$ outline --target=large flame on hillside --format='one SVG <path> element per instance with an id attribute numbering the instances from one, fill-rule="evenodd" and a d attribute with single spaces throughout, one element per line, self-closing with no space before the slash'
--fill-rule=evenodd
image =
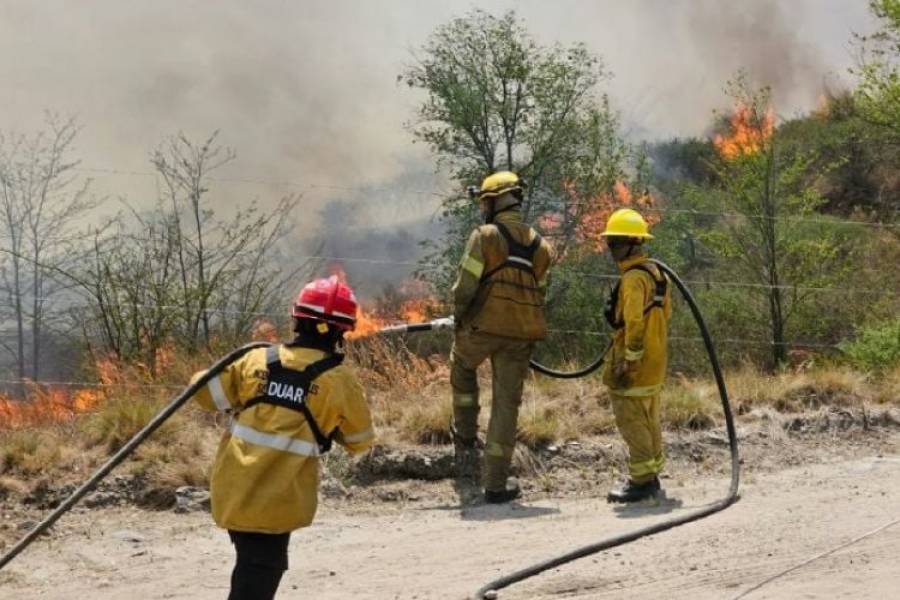
<path id="1" fill-rule="evenodd" d="M 416 280 L 407 280 L 396 289 L 395 296 L 390 299 L 385 299 L 381 302 L 360 304 L 355 329 L 345 335 L 345 339 L 358 339 L 374 335 L 384 327 L 404 323 L 421 323 L 431 319 L 439 308 L 440 304 L 426 283 Z M 346 274 L 340 264 L 331 264 L 329 271 L 342 282 L 349 285 Z"/>
<path id="2" fill-rule="evenodd" d="M 713 140 L 714 145 L 722 156 L 729 161 L 743 156 L 755 154 L 762 150 L 766 141 L 771 137 L 774 131 L 774 113 L 770 106 L 762 113 L 754 108 L 745 104 L 738 104 L 730 120 L 730 133 L 726 135 L 716 135 Z"/>

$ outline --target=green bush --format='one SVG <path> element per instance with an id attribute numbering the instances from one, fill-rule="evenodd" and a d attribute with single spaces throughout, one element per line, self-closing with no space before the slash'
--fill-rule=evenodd
<path id="1" fill-rule="evenodd" d="M 900 318 L 875 327 L 863 329 L 860 334 L 854 341 L 845 343 L 840 346 L 852 364 L 860 368 L 873 371 L 883 371 L 900 365 Z"/>

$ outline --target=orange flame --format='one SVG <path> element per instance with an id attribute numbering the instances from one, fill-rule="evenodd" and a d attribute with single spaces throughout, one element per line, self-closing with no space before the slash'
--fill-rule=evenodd
<path id="1" fill-rule="evenodd" d="M 34 384 L 29 384 L 32 394 L 28 400 L 13 400 L 0 395 L 0 429 L 15 429 L 70 420 L 78 414 L 91 410 L 105 398 L 103 391 L 92 389 L 80 389 L 73 391 L 60 387 L 37 388 Z"/>
<path id="2" fill-rule="evenodd" d="M 253 324 L 251 330 L 251 339 L 273 343 L 278 342 L 280 338 L 277 327 L 269 320 L 261 318 L 256 320 Z"/>
<path id="3" fill-rule="evenodd" d="M 381 329 L 390 325 L 401 323 L 420 323 L 428 320 L 439 306 L 437 299 L 431 293 L 429 286 L 424 282 L 416 280 L 407 280 L 397 288 L 397 293 L 403 300 L 390 306 L 386 306 L 378 308 L 360 306 L 357 316 L 357 321 L 354 330 L 346 333 L 345 338 L 349 340 L 364 338 L 375 334 Z M 347 283 L 347 276 L 340 264 L 335 263 L 330 266 L 329 271 L 343 282 Z"/>
<path id="4" fill-rule="evenodd" d="M 606 246 L 605 241 L 601 234 L 605 230 L 607 221 L 612 212 L 622 207 L 649 208 L 655 206 L 655 200 L 648 191 L 636 197 L 624 182 L 619 180 L 614 183 L 612 193 L 602 192 L 588 198 L 583 197 L 571 181 L 566 182 L 563 186 L 567 196 L 567 201 L 563 212 L 546 214 L 538 220 L 543 231 L 550 234 L 560 232 L 565 221 L 576 221 L 572 237 L 577 246 L 599 253 L 605 252 Z M 568 251 L 564 241 L 556 243 L 557 259 L 561 260 Z M 654 213 L 644 213 L 645 218 L 651 226 L 659 221 L 659 215 Z"/>
<path id="5" fill-rule="evenodd" d="M 772 135 L 774 131 L 774 113 L 770 106 L 762 115 L 754 108 L 745 104 L 738 104 L 730 120 L 731 134 L 726 136 L 718 134 L 714 137 L 713 143 L 721 155 L 728 160 L 733 160 L 741 156 L 756 154 L 761 151 L 765 143 Z"/>
<path id="6" fill-rule="evenodd" d="M 394 310 L 389 311 L 389 314 L 380 314 L 374 309 L 367 310 L 360 308 L 354 330 L 345 334 L 345 338 L 350 340 L 364 338 L 375 334 L 384 327 L 401 323 L 421 323 L 429 320 L 439 306 L 435 297 L 423 297 L 421 298 L 412 298 L 405 300 Z"/>
<path id="7" fill-rule="evenodd" d="M 374 315 L 361 308 L 358 312 L 356 324 L 354 329 L 346 333 L 344 337 L 349 340 L 362 338 L 370 336 L 376 333 L 382 328 L 388 325 L 388 321 L 380 317 Z"/>

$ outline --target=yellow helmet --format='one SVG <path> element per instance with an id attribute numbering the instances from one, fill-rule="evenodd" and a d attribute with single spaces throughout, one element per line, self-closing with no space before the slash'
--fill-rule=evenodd
<path id="1" fill-rule="evenodd" d="M 639 212 L 629 208 L 624 208 L 615 211 L 610 216 L 606 224 L 606 229 L 600 234 L 607 237 L 618 236 L 645 239 L 653 239 L 653 236 L 649 233 L 648 226 L 646 222 Z"/>
<path id="2" fill-rule="evenodd" d="M 485 178 L 482 183 L 478 196 L 479 200 L 487 198 L 497 197 L 505 193 L 517 190 L 522 191 L 525 185 L 518 175 L 509 171 L 499 171 Z"/>

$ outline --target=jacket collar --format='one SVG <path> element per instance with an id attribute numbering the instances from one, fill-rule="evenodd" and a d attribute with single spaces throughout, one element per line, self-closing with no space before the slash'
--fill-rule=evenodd
<path id="1" fill-rule="evenodd" d="M 524 222 L 522 217 L 521 212 L 518 208 L 513 208 L 504 210 L 496 214 L 493 221 L 495 223 L 512 224 Z"/>
<path id="2" fill-rule="evenodd" d="M 648 261 L 649 257 L 645 255 L 636 256 L 630 257 L 622 261 L 617 263 L 620 273 L 623 273 L 634 266 Z"/>

